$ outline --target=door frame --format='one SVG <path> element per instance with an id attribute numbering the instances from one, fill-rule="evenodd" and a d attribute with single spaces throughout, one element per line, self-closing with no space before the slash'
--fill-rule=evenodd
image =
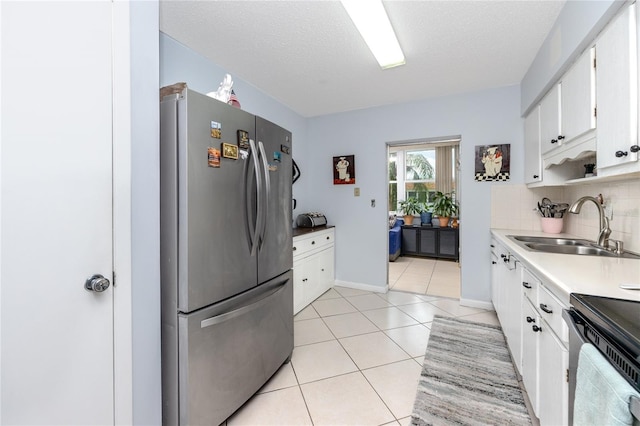
<path id="1" fill-rule="evenodd" d="M 114 264 L 113 321 L 114 398 L 114 424 L 133 424 L 133 329 L 132 312 L 133 308 L 132 291 L 132 225 L 131 221 L 132 209 L 132 183 L 131 168 L 132 162 L 131 115 L 131 45 L 130 2 L 112 2 L 113 13 L 112 52 L 113 57 L 112 74 L 113 124 L 112 139 L 113 149 L 112 173 L 113 197 L 113 260 Z"/>
<path id="2" fill-rule="evenodd" d="M 160 424 L 162 417 L 161 388 L 160 267 L 160 234 L 159 91 L 159 1 L 155 0 L 140 1 L 113 1 L 113 196 L 114 302 L 114 424 Z"/>
<path id="3" fill-rule="evenodd" d="M 388 168 L 390 151 L 392 147 L 409 147 L 413 145 L 427 145 L 431 144 L 436 145 L 439 143 L 457 140 L 458 147 L 462 146 L 462 135 L 453 135 L 449 136 L 435 137 L 407 140 L 393 141 L 385 142 L 385 163 L 387 166 L 385 169 L 385 204 L 388 213 L 389 199 L 389 173 Z M 461 174 L 458 170 L 458 178 L 456 182 L 456 201 L 461 206 L 462 198 Z M 387 259 L 386 266 L 386 278 L 387 288 L 390 288 L 389 277 L 389 263 L 388 259 L 389 247 L 389 239 L 387 235 L 386 252 Z M 458 263 L 462 264 L 462 252 L 461 241 L 459 241 L 459 252 Z M 459 149 L 457 162 L 455 167 L 459 167 L 461 163 L 462 150 Z M 462 286 L 462 279 L 460 279 L 460 289 Z M 388 233 L 388 224 L 386 228 Z M 401 165 L 404 167 L 404 163 Z"/>

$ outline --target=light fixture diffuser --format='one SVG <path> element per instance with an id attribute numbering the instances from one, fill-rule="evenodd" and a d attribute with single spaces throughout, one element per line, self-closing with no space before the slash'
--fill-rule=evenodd
<path id="1" fill-rule="evenodd" d="M 341 2 L 381 67 L 385 69 L 405 64 L 405 58 L 385 10 L 381 0 L 341 0 Z"/>

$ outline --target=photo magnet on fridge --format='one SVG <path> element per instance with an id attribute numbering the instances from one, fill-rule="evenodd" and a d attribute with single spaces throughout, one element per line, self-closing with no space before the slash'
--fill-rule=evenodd
<path id="1" fill-rule="evenodd" d="M 219 139 L 221 138 L 221 124 L 217 122 L 213 121 L 211 121 L 211 137 Z"/>
<path id="2" fill-rule="evenodd" d="M 223 142 L 222 145 L 222 154 L 224 158 L 228 158 L 236 160 L 238 159 L 238 147 L 235 145 Z"/>
<path id="3" fill-rule="evenodd" d="M 220 150 L 216 148 L 210 147 L 209 147 L 207 151 L 208 151 L 208 167 L 219 168 L 220 166 Z"/>
<path id="4" fill-rule="evenodd" d="M 242 130 L 238 130 L 237 133 L 238 145 L 241 150 L 247 150 L 250 148 L 249 139 L 249 135 L 247 131 Z"/>

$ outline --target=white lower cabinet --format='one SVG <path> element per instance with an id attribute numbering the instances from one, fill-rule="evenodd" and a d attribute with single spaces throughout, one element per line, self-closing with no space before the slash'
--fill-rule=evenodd
<path id="1" fill-rule="evenodd" d="M 538 409 L 537 414 L 541 425 L 568 425 L 568 351 L 565 343 L 561 342 L 545 321 L 541 320 L 541 330 L 538 334 L 539 343 L 538 402 Z"/>
<path id="2" fill-rule="evenodd" d="M 497 314 L 515 364 L 522 375 L 522 381 L 526 390 L 534 412 L 540 421 L 541 426 L 568 425 L 568 330 L 560 315 L 565 307 L 534 273 L 511 255 L 507 264 L 501 256 L 500 250 L 506 250 L 497 244 L 498 251 L 492 253 L 492 260 L 497 262 L 492 269 L 492 295 Z M 512 270 L 504 267 L 512 264 L 517 267 Z"/>
<path id="3" fill-rule="evenodd" d="M 568 332 L 566 326 L 561 317 L 563 306 L 539 280 L 528 270 L 523 267 L 523 315 L 522 319 L 523 331 L 522 379 L 534 411 L 542 426 L 551 425 L 568 425 Z M 528 288 L 524 283 L 528 284 L 533 288 Z"/>
<path id="4" fill-rule="evenodd" d="M 519 373 L 521 369 L 522 328 L 520 324 L 522 291 L 520 286 L 522 265 L 512 257 L 508 251 L 498 243 L 492 240 L 492 292 L 493 304 L 500 322 L 514 362 Z"/>
<path id="5" fill-rule="evenodd" d="M 540 320 L 535 309 L 531 304 L 528 298 L 525 297 L 522 302 L 523 308 L 522 312 L 523 314 L 521 323 L 523 331 L 523 337 L 522 368 L 521 372 L 524 385 L 534 412 L 539 413 L 538 397 L 539 393 L 538 384 L 539 384 L 538 377 L 539 345 L 538 335 L 533 326 L 539 327 Z"/>
<path id="6" fill-rule="evenodd" d="M 294 315 L 315 300 L 334 285 L 334 263 L 334 228 L 324 230 L 306 234 L 293 238 L 293 263 L 294 285 L 293 291 L 294 295 Z"/>

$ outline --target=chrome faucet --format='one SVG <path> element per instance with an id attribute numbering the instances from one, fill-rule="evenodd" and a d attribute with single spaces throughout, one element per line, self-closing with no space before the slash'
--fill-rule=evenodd
<path id="1" fill-rule="evenodd" d="M 609 227 L 609 220 L 606 216 L 603 206 L 603 199 L 601 193 L 597 197 L 587 196 L 582 197 L 573 203 L 569 209 L 569 212 L 575 214 L 579 214 L 582 206 L 587 201 L 592 201 L 597 206 L 599 214 L 599 220 L 600 228 L 597 243 L 599 246 L 609 249 L 609 237 L 611 233 L 611 229 Z"/>

